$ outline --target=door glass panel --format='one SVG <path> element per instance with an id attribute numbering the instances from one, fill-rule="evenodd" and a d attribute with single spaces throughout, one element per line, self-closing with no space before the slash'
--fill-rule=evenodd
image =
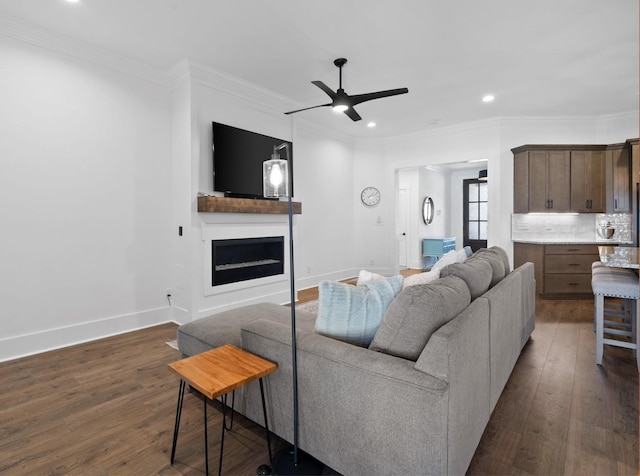
<path id="1" fill-rule="evenodd" d="M 468 207 L 469 209 L 469 220 L 472 221 L 477 221 L 479 218 L 478 207 L 478 203 L 469 203 Z"/>
<path id="2" fill-rule="evenodd" d="M 477 222 L 472 222 L 470 223 L 469 224 L 469 239 L 474 240 L 480 239 L 479 238 Z"/>
<path id="3" fill-rule="evenodd" d="M 479 200 L 485 202 L 489 201 L 488 200 L 488 187 L 487 183 L 482 183 L 477 185 L 479 185 Z"/>
<path id="4" fill-rule="evenodd" d="M 488 205 L 486 202 L 482 202 L 478 204 L 479 206 L 479 212 L 478 219 L 483 220 L 488 220 Z"/>
<path id="5" fill-rule="evenodd" d="M 477 239 L 483 240 L 487 240 L 487 234 L 488 224 L 485 220 L 485 222 L 479 222 L 479 238 Z"/>

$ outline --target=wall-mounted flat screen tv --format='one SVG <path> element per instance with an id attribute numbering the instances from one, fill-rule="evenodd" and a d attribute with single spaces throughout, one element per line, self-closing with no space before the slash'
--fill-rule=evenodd
<path id="1" fill-rule="evenodd" d="M 263 198 L 263 190 L 262 167 L 263 162 L 270 159 L 273 152 L 274 146 L 278 146 L 284 142 L 289 142 L 289 173 L 293 175 L 293 151 L 291 142 L 219 123 L 213 121 L 213 157 L 214 191 L 219 192 L 224 192 L 225 196 L 243 198 Z M 282 158 L 286 160 L 286 152 L 283 148 L 279 153 Z M 293 186 L 290 191 L 293 197 Z"/>

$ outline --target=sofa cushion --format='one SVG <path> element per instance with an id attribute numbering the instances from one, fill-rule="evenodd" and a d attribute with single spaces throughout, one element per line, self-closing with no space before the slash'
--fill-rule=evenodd
<path id="1" fill-rule="evenodd" d="M 491 265 L 492 271 L 492 275 L 490 287 L 494 286 L 504 278 L 506 274 L 504 262 L 501 256 L 497 251 L 483 248 L 474 253 L 467 261 L 480 259 L 487 261 Z"/>
<path id="2" fill-rule="evenodd" d="M 505 275 L 510 273 L 511 272 L 509 260 L 508 256 L 505 250 L 502 248 L 498 246 L 493 246 L 489 248 L 488 249 L 488 250 L 494 252 L 500 256 L 504 264 L 505 271 Z"/>
<path id="3" fill-rule="evenodd" d="M 240 307 L 224 311 L 180 325 L 177 330 L 177 345 L 183 355 L 190 356 L 227 344 L 231 344 L 240 347 L 241 345 L 240 330 L 242 326 L 258 319 L 266 319 L 287 324 L 291 323 L 291 308 L 276 304 L 263 302 Z M 314 328 L 315 314 L 298 309 L 296 309 L 296 320 L 297 328 L 310 331 Z"/>
<path id="4" fill-rule="evenodd" d="M 322 281 L 319 285 L 319 302 L 318 313 L 314 331 L 320 334 L 362 346 L 368 346 L 375 335 L 383 315 L 387 308 L 401 288 L 403 279 L 400 274 L 380 281 L 370 281 L 361 286 L 355 286 L 344 283 L 332 281 Z"/>
<path id="5" fill-rule="evenodd" d="M 447 266 L 441 270 L 441 277 L 451 276 L 456 276 L 464 280 L 470 290 L 471 300 L 474 300 L 488 290 L 492 279 L 492 268 L 488 261 L 481 259 L 469 260 L 463 263 L 458 263 Z"/>
<path id="6" fill-rule="evenodd" d="M 471 301 L 469 288 L 461 278 L 454 276 L 447 276 L 428 284 L 412 286 L 403 289 L 389 306 L 369 348 L 373 350 L 416 361 L 430 337 L 434 332 L 461 312 Z"/>

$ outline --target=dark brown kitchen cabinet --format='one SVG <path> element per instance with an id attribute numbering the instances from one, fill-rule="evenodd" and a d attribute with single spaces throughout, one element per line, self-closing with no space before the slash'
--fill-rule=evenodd
<path id="1" fill-rule="evenodd" d="M 543 270 L 544 278 L 544 296 L 550 298 L 556 297 L 565 298 L 572 298 L 587 297 L 593 294 L 591 286 L 591 267 L 592 263 L 599 260 L 597 245 L 593 244 L 570 244 L 566 245 L 544 245 L 544 266 Z"/>
<path id="2" fill-rule="evenodd" d="M 631 195 L 630 191 L 631 179 L 631 163 L 629 149 L 627 143 L 610 145 L 606 151 L 606 182 L 607 186 L 606 209 L 607 213 L 629 213 L 631 210 Z"/>
<path id="3" fill-rule="evenodd" d="M 571 162 L 571 178 L 570 182 L 571 204 L 571 211 L 579 213 L 605 213 L 605 152 L 602 150 L 573 150 L 570 152 Z"/>
<path id="4" fill-rule="evenodd" d="M 570 185 L 570 172 L 571 158 L 569 150 L 551 149 L 545 149 L 540 146 L 523 146 L 513 150 L 514 154 L 514 213 L 541 212 L 570 212 Z"/>
<path id="5" fill-rule="evenodd" d="M 533 262 L 536 282 L 536 292 L 539 297 L 550 299 L 577 299 L 592 296 L 591 281 L 591 266 L 593 262 L 599 260 L 597 245 L 593 244 L 549 244 L 519 243 L 515 242 L 514 247 L 514 268 L 526 262 Z"/>

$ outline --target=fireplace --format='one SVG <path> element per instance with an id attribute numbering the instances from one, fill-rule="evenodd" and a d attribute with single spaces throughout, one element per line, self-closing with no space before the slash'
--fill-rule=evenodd
<path id="1" fill-rule="evenodd" d="M 284 237 L 279 235 L 274 237 L 264 237 L 233 239 L 211 240 L 211 253 L 212 265 L 211 286 L 216 286 L 243 281 L 266 277 L 284 273 Z"/>

